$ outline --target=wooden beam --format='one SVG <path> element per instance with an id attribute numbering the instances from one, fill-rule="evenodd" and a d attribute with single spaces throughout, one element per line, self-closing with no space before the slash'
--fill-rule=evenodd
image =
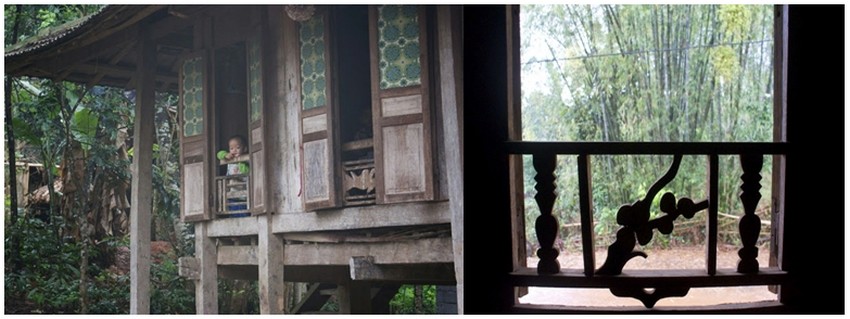
<path id="1" fill-rule="evenodd" d="M 741 286 L 780 284 L 787 280 L 789 274 L 776 268 L 763 268 L 756 274 L 740 274 L 734 269 L 717 269 L 716 275 L 707 275 L 703 269 L 673 269 L 651 270 L 626 270 L 623 275 L 586 277 L 581 269 L 563 269 L 558 274 L 544 275 L 538 275 L 536 268 L 522 268 L 510 274 L 511 283 L 516 286 L 574 287 L 579 288 L 603 288 L 627 286 L 652 288 L 676 286 L 701 287 Z"/>
<path id="2" fill-rule="evenodd" d="M 373 256 L 352 256 L 349 265 L 351 280 L 389 281 L 412 284 L 455 284 L 454 275 L 454 271 L 452 263 L 415 264 L 408 265 L 376 264 Z"/>
<path id="3" fill-rule="evenodd" d="M 303 297 L 299 303 L 293 307 L 289 312 L 294 314 L 303 313 L 307 311 L 314 311 L 320 309 L 327 301 L 330 297 L 320 292 L 327 289 L 335 288 L 336 284 L 326 283 L 315 283 L 310 285 L 305 297 Z"/>
<path id="4" fill-rule="evenodd" d="M 463 97 L 463 83 L 460 76 L 463 71 L 461 43 L 462 26 L 460 22 L 461 14 L 461 8 L 454 6 L 439 6 L 437 10 L 438 30 L 440 92 L 441 117 L 443 125 L 443 132 L 447 185 L 449 197 L 449 210 L 451 214 L 451 221 L 455 274 L 457 285 L 457 296 L 458 314 L 463 314 L 463 301 L 464 291 L 463 287 L 464 259 L 463 252 L 464 230 L 464 187 L 462 123 Z"/>
<path id="5" fill-rule="evenodd" d="M 118 52 L 109 60 L 109 65 L 113 65 L 117 64 L 120 60 L 136 46 L 136 41 L 130 41 L 129 43 L 125 44 L 123 48 Z"/>
<path id="6" fill-rule="evenodd" d="M 448 208 L 449 202 L 418 202 L 387 205 L 378 205 L 354 207 L 316 212 L 307 212 L 276 214 L 273 218 L 273 227 L 274 233 L 298 232 L 336 230 L 346 230 L 364 228 L 440 224 L 447 224 L 451 222 L 451 214 Z"/>
<path id="7" fill-rule="evenodd" d="M 615 155 L 670 155 L 674 154 L 695 155 L 705 155 L 710 154 L 729 155 L 752 154 L 756 155 L 777 154 L 787 154 L 790 148 L 788 143 L 755 142 L 623 142 L 532 142 L 511 141 L 504 143 L 508 154 L 530 154 L 542 152 L 553 152 L 557 154 L 568 154 Z"/>
<path id="8" fill-rule="evenodd" d="M 179 49 L 183 51 L 189 51 L 193 49 L 193 40 L 191 35 L 174 35 L 167 37 L 163 37 L 156 42 L 161 45 Z"/>
<path id="9" fill-rule="evenodd" d="M 137 64 L 137 77 L 141 80 L 136 88 L 136 105 L 134 129 L 134 144 L 135 154 L 132 165 L 133 171 L 130 219 L 131 276 L 130 298 L 130 314 L 148 314 L 150 310 L 150 232 L 152 213 L 152 156 L 153 150 L 155 97 L 153 69 L 156 65 L 155 45 L 144 27 L 139 29 L 139 60 Z"/>
<path id="10" fill-rule="evenodd" d="M 258 280 L 258 267 L 255 265 L 219 265 L 217 270 L 217 274 L 218 278 L 223 279 L 230 279 L 249 280 L 251 281 Z"/>
<path id="11" fill-rule="evenodd" d="M 373 231 L 368 230 L 358 231 L 309 232 L 285 233 L 282 236 L 284 240 L 289 241 L 327 243 L 379 243 L 418 238 L 433 237 L 450 233 L 449 225 L 441 224 L 443 225 L 395 228 L 383 228 Z"/>
<path id="12" fill-rule="evenodd" d="M 341 283 L 350 280 L 348 265 L 286 265 L 286 270 L 284 273 L 285 281 L 290 282 L 314 282 L 337 283 Z"/>
<path id="13" fill-rule="evenodd" d="M 127 77 L 127 78 L 135 76 L 134 71 L 136 67 L 130 66 L 123 66 L 107 64 L 99 64 L 87 63 L 79 65 L 74 68 L 74 71 L 94 74 L 103 73 L 106 75 L 111 75 L 121 77 Z M 153 69 L 155 73 L 154 74 L 156 81 L 176 81 L 178 74 L 160 70 Z"/>
<path id="14" fill-rule="evenodd" d="M 359 243 L 325 244 L 301 244 L 285 245 L 286 253 L 284 257 L 284 264 L 289 265 L 349 265 L 349 259 L 353 256 L 373 256 L 376 262 L 386 264 L 442 263 L 453 263 L 452 245 L 451 238 L 441 237 L 394 242 L 365 244 Z"/>
<path id="15" fill-rule="evenodd" d="M 210 226 L 209 229 L 209 237 L 228 237 L 251 236 L 258 235 L 258 222 L 257 217 L 244 217 L 242 218 L 235 218 L 215 219 L 208 222 Z"/>
<path id="16" fill-rule="evenodd" d="M 86 85 L 87 89 L 93 87 L 93 86 L 98 84 L 104 77 L 107 74 L 100 72 L 102 73 L 98 73 L 87 82 Z"/>
<path id="17" fill-rule="evenodd" d="M 218 265 L 258 265 L 258 257 L 259 251 L 257 246 L 241 245 L 237 246 L 218 246 L 216 257 Z"/>

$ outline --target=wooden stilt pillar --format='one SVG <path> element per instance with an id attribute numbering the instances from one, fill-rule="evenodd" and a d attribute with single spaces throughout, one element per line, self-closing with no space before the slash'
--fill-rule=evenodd
<path id="1" fill-rule="evenodd" d="M 284 314 L 285 304 L 284 273 L 283 260 L 284 247 L 282 238 L 274 235 L 271 228 L 271 215 L 258 216 L 258 249 L 259 253 L 258 258 L 259 275 L 258 282 L 260 310 L 260 314 Z"/>
<path id="2" fill-rule="evenodd" d="M 131 169 L 133 173 L 132 186 L 130 220 L 130 243 L 131 257 L 130 278 L 131 284 L 130 295 L 130 314 L 150 314 L 150 232 L 152 212 L 152 149 L 154 133 L 154 115 L 155 83 L 154 72 L 156 68 L 156 54 L 155 45 L 146 27 L 139 27 L 139 35 L 138 60 L 136 74 L 137 81 L 136 90 L 134 134 L 134 155 Z"/>
<path id="3" fill-rule="evenodd" d="M 437 8 L 439 50 L 441 86 L 441 99 L 444 143 L 446 160 L 447 180 L 450 208 L 452 215 L 451 226 L 457 297 L 458 313 L 463 315 L 463 242 L 464 238 L 463 191 L 463 162 L 462 157 L 463 147 L 460 132 L 460 126 L 463 96 L 462 83 L 457 75 L 462 73 L 462 58 L 460 50 L 461 10 L 457 7 L 441 6 Z"/>
<path id="4" fill-rule="evenodd" d="M 217 258 L 217 253 L 214 239 L 208 236 L 208 223 L 205 222 L 195 223 L 195 255 L 199 262 L 199 278 L 195 282 L 196 314 L 218 314 L 218 309 Z"/>
<path id="5" fill-rule="evenodd" d="M 342 314 L 365 314 L 372 313 L 371 290 L 370 284 L 363 281 L 356 281 L 352 280 L 337 287 L 337 299 L 339 303 L 339 312 Z"/>

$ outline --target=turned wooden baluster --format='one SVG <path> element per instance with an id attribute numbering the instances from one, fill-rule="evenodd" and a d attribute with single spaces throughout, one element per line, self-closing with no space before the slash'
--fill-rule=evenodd
<path id="1" fill-rule="evenodd" d="M 737 269 L 738 273 L 754 273 L 758 272 L 759 264 L 757 260 L 758 252 L 756 245 L 760 230 L 760 219 L 755 213 L 756 208 L 761 196 L 759 191 L 761 187 L 760 183 L 761 177 L 760 173 L 763 163 L 763 156 L 759 155 L 741 154 L 740 159 L 743 172 L 741 177 L 742 181 L 740 198 L 744 208 L 744 215 L 741 219 L 739 225 L 739 230 L 743 247 L 739 250 L 738 254 L 740 258 Z"/>
<path id="2" fill-rule="evenodd" d="M 558 222 L 556 217 L 552 215 L 552 211 L 556 197 L 555 188 L 555 180 L 554 171 L 556 163 L 556 155 L 553 153 L 539 153 L 533 155 L 533 165 L 537 173 L 535 177 L 537 193 L 535 199 L 540 210 L 541 215 L 536 219 L 535 226 L 536 233 L 540 248 L 537 252 L 539 259 L 537 270 L 539 274 L 554 274 L 560 272 L 560 265 L 557 259 L 559 251 L 553 247 L 558 231 Z"/>

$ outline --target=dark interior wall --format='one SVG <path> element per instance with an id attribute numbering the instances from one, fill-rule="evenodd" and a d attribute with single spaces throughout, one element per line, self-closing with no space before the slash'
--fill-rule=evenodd
<path id="1" fill-rule="evenodd" d="M 507 274 L 512 271 L 511 242 L 511 215 L 509 193 L 508 157 L 504 155 L 504 143 L 508 137 L 507 109 L 508 99 L 506 6 L 465 6 L 463 12 L 463 116 L 461 120 L 463 128 L 464 232 L 464 313 L 498 313 L 508 311 L 513 299 L 513 288 L 507 285 Z"/>
<path id="2" fill-rule="evenodd" d="M 371 82 L 368 19 L 368 6 L 340 6 L 335 8 L 335 17 L 332 28 L 336 48 L 336 66 L 338 98 L 341 131 L 340 136 L 343 143 L 372 136 L 371 113 Z"/>
<path id="3" fill-rule="evenodd" d="M 787 139 L 792 153 L 787 156 L 784 241 L 785 245 L 784 268 L 793 274 L 791 285 L 782 290 L 783 298 L 801 313 L 844 313 L 844 252 L 845 199 L 844 194 L 844 115 L 845 109 L 844 38 L 844 6 L 804 5 L 789 7 L 787 106 Z"/>
<path id="4" fill-rule="evenodd" d="M 216 111 L 216 121 L 217 135 L 215 143 L 216 150 L 226 150 L 229 137 L 237 134 L 247 139 L 248 130 L 247 125 L 247 75 L 244 41 L 235 44 L 216 49 L 214 70 L 215 78 L 215 97 L 214 104 Z"/>

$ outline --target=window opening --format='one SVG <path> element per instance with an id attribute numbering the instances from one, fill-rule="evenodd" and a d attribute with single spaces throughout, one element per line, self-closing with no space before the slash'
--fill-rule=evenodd
<path id="1" fill-rule="evenodd" d="M 221 218 L 250 216 L 250 208 L 249 173 L 250 167 L 249 144 L 247 138 L 248 129 L 247 98 L 247 66 L 245 45 L 243 41 L 235 44 L 216 49 L 214 70 L 215 78 L 215 96 L 216 132 L 215 141 L 217 164 L 216 173 L 217 215 Z"/>
<path id="2" fill-rule="evenodd" d="M 523 141 L 623 142 L 769 142 L 773 140 L 774 6 L 730 5 L 524 5 L 520 7 Z M 667 170 L 673 157 L 669 155 L 592 155 L 589 162 L 592 199 L 594 269 L 599 269 L 606 260 L 609 245 L 616 241 L 618 208 L 643 198 L 650 186 Z M 627 262 L 623 272 L 640 269 L 706 269 L 706 209 L 689 218 L 677 217 L 671 234 L 661 234 L 656 228 L 651 243 L 634 247 L 650 254 L 648 259 L 637 257 Z M 554 173 L 557 196 L 553 213 L 559 223 L 556 247 L 561 268 L 583 272 L 579 177 L 575 155 L 559 155 Z M 739 197 L 743 173 L 738 155 L 719 155 L 717 268 L 736 269 L 741 241 L 737 227 L 745 210 Z M 653 200 L 650 210 L 652 219 L 663 215 L 658 204 L 666 191 L 698 201 L 707 198 L 707 156 L 685 155 L 677 175 Z M 520 299 L 520 303 L 584 306 L 632 306 L 635 299 L 614 297 L 607 289 L 599 289 L 609 295 L 606 302 L 580 304 L 575 302 L 595 293 L 595 289 L 530 287 L 529 294 Z M 764 154 L 760 172 L 761 199 L 754 213 L 760 217 L 761 228 L 757 241 L 759 268 L 776 265 L 770 260 L 771 244 L 772 155 Z M 662 299 L 657 305 L 705 305 L 704 291 L 736 298 L 714 298 L 714 304 L 777 300 L 764 286 L 693 288 L 685 298 Z M 540 211 L 534 198 L 536 172 L 529 154 L 523 159 L 527 266 L 536 268 L 538 243 L 534 226 Z M 562 296 L 558 302 L 546 294 Z"/>
<path id="3" fill-rule="evenodd" d="M 342 6 L 337 8 L 334 23 L 336 67 L 337 73 L 340 135 L 342 152 L 341 151 L 344 205 L 348 206 L 374 204 L 376 196 L 375 189 L 375 166 L 373 140 L 371 86 L 368 10 L 368 6 Z"/>

